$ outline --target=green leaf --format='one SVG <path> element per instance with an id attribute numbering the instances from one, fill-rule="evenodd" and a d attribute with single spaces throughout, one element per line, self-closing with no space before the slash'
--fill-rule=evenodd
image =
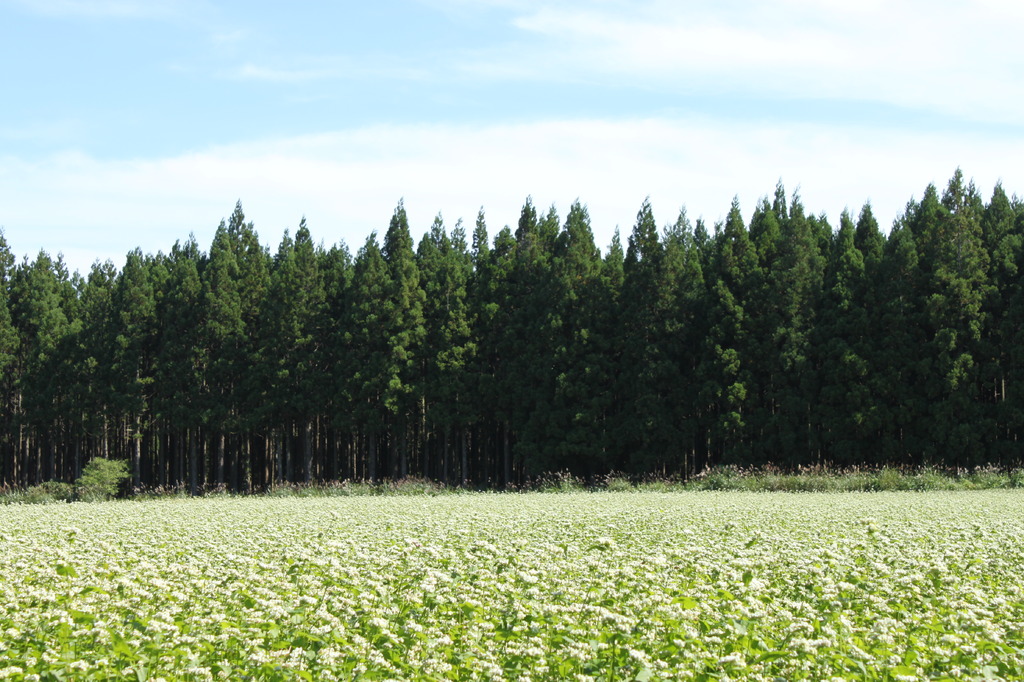
<path id="1" fill-rule="evenodd" d="M 78 577 L 78 573 L 74 567 L 68 564 L 62 563 L 58 563 L 56 566 L 56 571 L 59 575 L 69 577 Z"/>

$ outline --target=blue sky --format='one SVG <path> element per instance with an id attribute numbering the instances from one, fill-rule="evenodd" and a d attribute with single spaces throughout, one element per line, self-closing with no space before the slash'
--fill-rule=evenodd
<path id="1" fill-rule="evenodd" d="M 807 208 L 837 222 L 840 211 L 871 201 L 885 228 L 930 181 L 942 186 L 959 165 L 987 197 L 999 179 L 1009 192 L 1024 191 L 1024 55 L 1018 34 L 1024 22 L 1024 5 L 1006 0 L 960 2 L 791 0 L 761 2 L 464 0 L 410 0 L 373 3 L 283 3 L 206 0 L 0 0 L 0 225 L 18 256 L 46 249 L 83 272 L 97 258 L 121 264 L 128 249 L 164 250 L 193 232 L 205 249 L 216 226 L 238 199 L 270 247 L 305 215 L 315 238 L 328 245 L 344 239 L 355 251 L 372 230 L 384 231 L 396 202 L 403 197 L 417 237 L 440 211 L 450 227 L 460 217 L 470 223 L 483 205 L 492 232 L 515 222 L 526 195 L 563 213 L 577 197 L 589 207 L 598 242 L 606 246 L 616 225 L 627 235 L 642 200 L 649 195 L 660 223 L 672 222 L 681 207 L 714 224 L 737 194 L 746 213 L 780 181 L 800 193 Z"/>

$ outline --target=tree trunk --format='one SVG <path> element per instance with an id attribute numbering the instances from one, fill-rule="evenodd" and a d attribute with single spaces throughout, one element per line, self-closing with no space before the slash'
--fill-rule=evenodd
<path id="1" fill-rule="evenodd" d="M 135 423 L 135 431 L 132 440 L 132 458 L 133 480 L 133 486 L 138 488 L 141 484 L 141 443 L 142 439 L 141 426 L 141 416 L 136 414 Z"/>
<path id="2" fill-rule="evenodd" d="M 216 463 L 215 482 L 218 487 L 222 486 L 224 482 L 225 452 L 225 435 L 222 433 L 218 435 L 217 456 Z"/>
<path id="3" fill-rule="evenodd" d="M 198 495 L 198 453 L 197 442 L 198 434 L 193 428 L 188 431 L 189 465 L 189 488 L 191 497 Z"/>
<path id="4" fill-rule="evenodd" d="M 503 426 L 503 460 L 504 482 L 504 488 L 509 488 L 512 481 L 512 465 L 509 430 L 507 422 Z"/>
<path id="5" fill-rule="evenodd" d="M 367 435 L 367 447 L 368 451 L 367 458 L 367 470 L 369 479 L 371 483 L 377 483 L 377 443 L 376 434 L 371 430 Z"/>
<path id="6" fill-rule="evenodd" d="M 466 487 L 468 480 L 468 452 L 467 441 L 468 435 L 465 429 L 460 429 L 460 445 L 461 453 L 460 470 L 461 486 Z"/>
<path id="7" fill-rule="evenodd" d="M 312 422 L 307 420 L 304 425 L 304 479 L 307 484 L 311 482 L 313 471 L 313 426 Z"/>

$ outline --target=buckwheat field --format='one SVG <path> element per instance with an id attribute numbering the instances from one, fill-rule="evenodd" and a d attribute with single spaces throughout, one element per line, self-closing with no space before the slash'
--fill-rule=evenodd
<path id="1" fill-rule="evenodd" d="M 0 678 L 24 680 L 156 679 L 349 680 L 650 680 L 661 679 L 902 680 L 1021 679 L 1024 670 L 1024 494 L 1013 491 L 984 492 L 827 494 L 676 493 L 465 494 L 433 497 L 229 498 L 6 507 L 0 510 Z"/>

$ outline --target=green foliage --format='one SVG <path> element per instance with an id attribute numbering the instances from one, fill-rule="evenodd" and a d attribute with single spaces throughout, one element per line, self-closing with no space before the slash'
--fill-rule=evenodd
<path id="1" fill-rule="evenodd" d="M 458 220 L 450 231 L 439 214 L 431 225 L 414 226 L 400 201 L 381 241 L 372 234 L 354 257 L 345 244 L 318 246 L 304 220 L 270 253 L 237 203 L 204 252 L 193 238 L 154 255 L 132 250 L 122 266 L 99 262 L 83 277 L 44 252 L 18 263 L 0 233 L 0 484 L 23 492 L 48 480 L 73 480 L 82 464 L 98 456 L 129 462 L 135 489 L 236 495 L 300 485 L 304 495 L 335 480 L 368 480 L 383 491 L 389 481 L 416 479 L 444 487 L 523 489 L 546 473 L 563 471 L 595 488 L 612 470 L 654 487 L 726 465 L 757 470 L 764 489 L 901 489 L 1009 485 L 1002 472 L 1022 465 L 1019 444 L 1024 438 L 1024 202 L 997 185 L 988 203 L 959 169 L 943 189 L 930 184 L 885 234 L 868 206 L 839 216 L 837 229 L 778 184 L 744 221 L 738 197 L 715 229 L 681 211 L 673 222 L 660 226 L 649 200 L 642 204 L 625 249 L 617 233 L 604 255 L 596 245 L 587 206 L 576 200 L 563 218 L 527 199 L 516 222 L 489 236 L 482 208 L 471 234 Z M 754 485 L 724 469 L 700 478 L 705 486 Z M 813 462 L 839 468 L 844 476 L 806 471 Z M 414 252 L 413 234 L 426 228 Z"/>
<path id="2" fill-rule="evenodd" d="M 128 470 L 128 462 L 121 460 L 111 460 L 97 457 L 93 459 L 83 467 L 82 474 L 75 482 L 75 487 L 79 498 L 85 501 L 100 501 L 110 499 L 118 494 L 122 486 L 130 477 Z"/>
<path id="3" fill-rule="evenodd" d="M 888 467 L 873 470 L 858 468 L 835 470 L 820 468 L 808 468 L 793 472 L 786 472 L 770 467 L 746 470 L 728 466 L 708 469 L 686 483 L 684 487 L 691 490 L 749 491 L 768 492 L 861 492 L 985 490 L 1024 487 L 1024 469 L 1002 470 L 989 467 L 966 471 L 945 471 L 930 467 L 915 469 L 900 469 Z"/>
<path id="4" fill-rule="evenodd" d="M 1022 557 L 1012 550 L 1024 530 L 1019 491 L 836 494 L 806 493 L 785 500 L 766 494 L 714 492 L 569 493 L 537 494 L 250 499 L 228 496 L 89 508 L 65 504 L 45 510 L 10 506 L 0 516 L 0 566 L 3 675 L 13 679 L 67 680 L 245 678 L 272 680 L 372 679 L 605 679 L 612 670 L 620 680 L 689 679 L 880 680 L 1017 679 L 1024 663 L 1016 626 L 1024 617 L 1019 595 Z"/>
<path id="5" fill-rule="evenodd" d="M 585 490 L 585 484 L 569 472 L 565 471 L 546 474 L 534 481 L 530 487 L 538 492 L 551 493 L 562 493 L 579 492 Z"/>

